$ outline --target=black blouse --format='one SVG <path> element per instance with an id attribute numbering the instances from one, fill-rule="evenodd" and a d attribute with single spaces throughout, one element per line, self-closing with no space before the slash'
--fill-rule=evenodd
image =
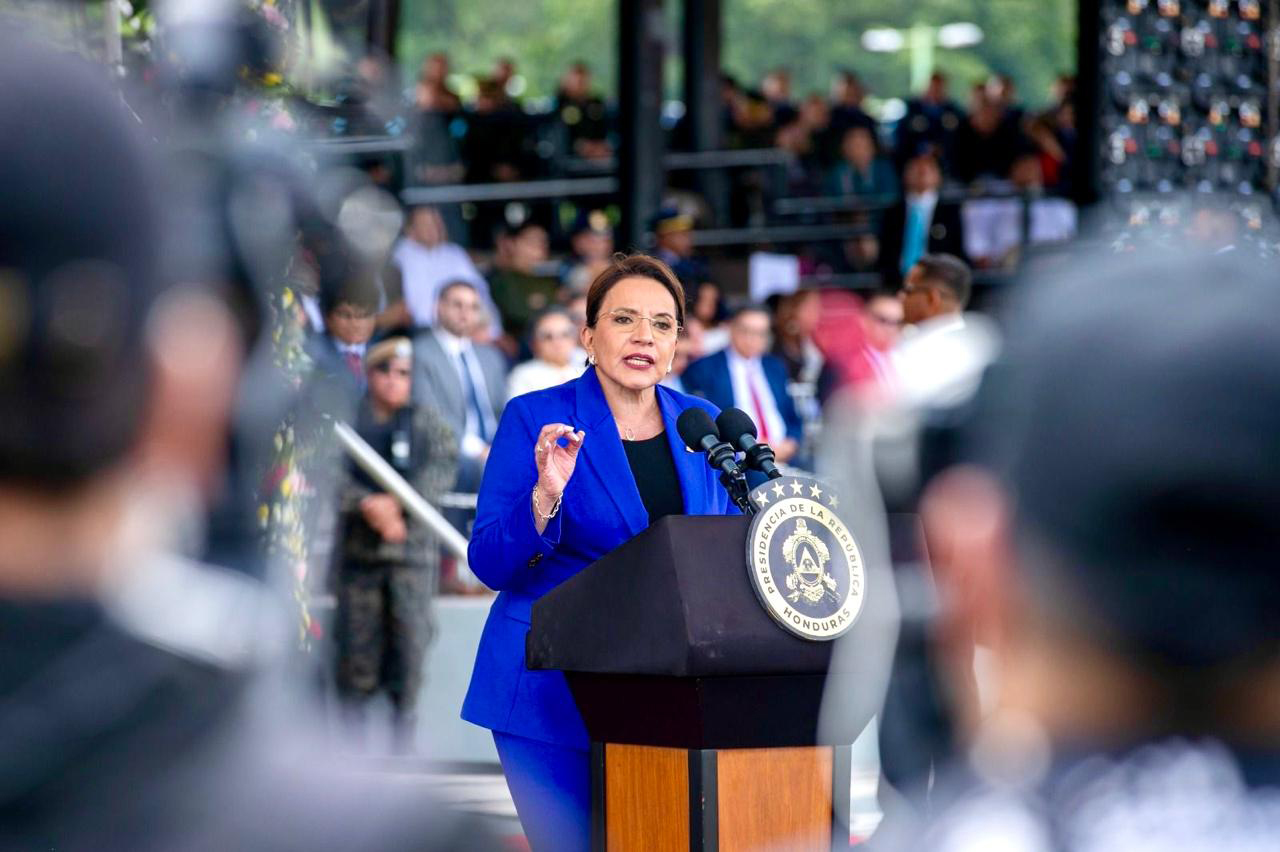
<path id="1" fill-rule="evenodd" d="M 667 515 L 684 513 L 683 495 L 671 450 L 664 431 L 649 439 L 636 441 L 623 441 L 630 468 L 637 485 L 642 502 L 648 512 L 650 524 Z"/>

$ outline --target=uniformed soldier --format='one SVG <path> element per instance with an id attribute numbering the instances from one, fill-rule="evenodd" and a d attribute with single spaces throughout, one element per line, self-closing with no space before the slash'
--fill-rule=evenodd
<path id="1" fill-rule="evenodd" d="M 420 521 L 407 517 L 398 501 L 362 470 L 351 465 L 340 490 L 340 561 L 337 581 L 338 611 L 337 615 L 338 687 L 356 724 L 362 724 L 363 707 L 370 697 L 384 688 L 393 702 L 397 746 L 411 750 L 426 650 L 433 632 L 429 609 L 438 584 L 439 550 L 434 538 Z M 457 450 L 452 431 L 431 405 L 412 403 L 412 347 L 409 339 L 397 336 L 374 345 L 367 355 L 368 391 L 357 416 L 356 431 L 422 495 L 432 500 L 449 488 L 456 474 Z"/>

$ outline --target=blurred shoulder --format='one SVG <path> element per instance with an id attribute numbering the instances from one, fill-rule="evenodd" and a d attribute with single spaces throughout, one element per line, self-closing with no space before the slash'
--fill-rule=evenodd
<path id="1" fill-rule="evenodd" d="M 685 376 L 691 372 L 695 374 L 699 374 L 722 367 L 727 365 L 727 356 L 725 350 L 721 349 L 697 359 L 690 363 L 686 370 Z"/>

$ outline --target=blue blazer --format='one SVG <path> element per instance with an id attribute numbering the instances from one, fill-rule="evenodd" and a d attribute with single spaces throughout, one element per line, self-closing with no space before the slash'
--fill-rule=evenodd
<path id="1" fill-rule="evenodd" d="M 580 749 L 589 747 L 587 732 L 560 671 L 529 671 L 525 665 L 525 643 L 533 602 L 648 526 L 648 518 L 595 370 L 589 368 L 581 377 L 562 385 L 512 398 L 502 416 L 485 468 L 468 555 L 471 569 L 488 586 L 500 592 L 492 606 L 482 635 L 462 714 L 464 719 L 492 730 Z M 714 416 L 719 412 L 708 403 L 658 385 L 656 393 L 683 494 L 684 512 L 693 515 L 737 513 L 702 454 L 688 452 L 677 434 L 676 419 L 687 407 L 701 407 Z M 537 478 L 533 446 L 543 426 L 560 421 L 586 431 L 574 472 L 565 490 L 560 510 L 540 536 L 535 527 L 530 495 Z"/>
<path id="2" fill-rule="evenodd" d="M 691 393 L 706 399 L 720 409 L 734 407 L 735 401 L 726 350 L 721 350 L 689 364 L 682 377 L 685 388 Z M 803 425 L 792 399 L 787 390 L 788 378 L 785 364 L 775 356 L 766 353 L 762 358 L 762 368 L 786 428 L 787 436 L 798 441 L 803 437 Z"/>

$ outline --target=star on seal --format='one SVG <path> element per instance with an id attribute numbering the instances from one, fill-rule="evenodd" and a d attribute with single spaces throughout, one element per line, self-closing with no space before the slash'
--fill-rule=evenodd
<path id="1" fill-rule="evenodd" d="M 772 489 L 771 489 L 775 495 L 776 498 L 780 499 L 784 497 L 785 491 L 780 483 L 775 483 Z"/>
<path id="2" fill-rule="evenodd" d="M 817 484 L 813 484 L 815 485 L 810 486 L 810 493 L 813 498 L 820 498 L 822 493 L 821 489 L 819 488 Z"/>
<path id="3" fill-rule="evenodd" d="M 769 501 L 768 494 L 764 491 L 762 491 L 756 495 L 754 499 L 763 507 L 768 505 Z"/>
<path id="4" fill-rule="evenodd" d="M 838 498 L 833 494 L 829 496 L 829 504 L 832 509 L 838 508 L 839 504 Z"/>
<path id="5" fill-rule="evenodd" d="M 793 495 L 799 495 L 803 492 L 803 487 L 802 483 L 797 480 L 793 480 L 789 485 L 792 490 Z"/>

